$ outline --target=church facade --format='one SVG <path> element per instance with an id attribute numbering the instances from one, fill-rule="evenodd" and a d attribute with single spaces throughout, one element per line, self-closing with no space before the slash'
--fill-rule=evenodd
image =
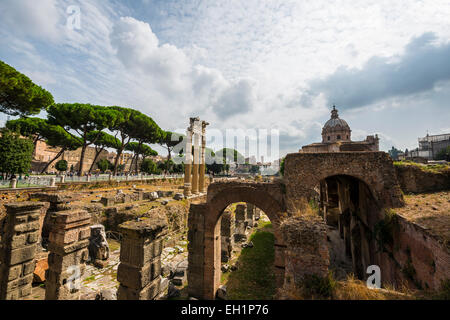
<path id="1" fill-rule="evenodd" d="M 322 142 L 318 143 L 313 143 L 302 147 L 302 149 L 298 152 L 309 153 L 335 152 L 354 151 L 379 151 L 379 139 L 377 134 L 368 136 L 362 141 L 351 141 L 351 129 L 344 119 L 339 118 L 338 111 L 334 105 L 331 113 L 331 117 L 325 124 L 322 130 Z"/>

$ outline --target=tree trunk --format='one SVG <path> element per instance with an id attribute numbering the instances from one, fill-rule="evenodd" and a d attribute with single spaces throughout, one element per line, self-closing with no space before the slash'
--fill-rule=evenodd
<path id="1" fill-rule="evenodd" d="M 88 173 L 92 173 L 91 172 L 93 168 L 96 163 L 96 161 L 101 152 L 105 149 L 104 148 L 100 148 L 100 149 L 98 152 L 96 147 L 96 154 L 89 170 Z"/>
<path id="2" fill-rule="evenodd" d="M 118 165 L 119 159 L 122 153 L 123 149 L 124 148 L 121 148 L 117 150 L 117 154 L 114 164 L 114 169 L 113 173 L 115 177 L 117 175 Z"/>
<path id="3" fill-rule="evenodd" d="M 79 167 L 79 172 L 78 176 L 80 176 L 80 178 L 83 174 L 83 170 L 84 160 L 85 153 L 87 146 L 87 144 L 84 144 L 81 151 Z"/>
<path id="4" fill-rule="evenodd" d="M 41 172 L 41 174 L 45 173 L 45 172 L 50 165 L 58 158 L 63 154 L 66 149 L 64 148 L 62 148 L 58 153 L 52 160 L 47 163 Z"/>

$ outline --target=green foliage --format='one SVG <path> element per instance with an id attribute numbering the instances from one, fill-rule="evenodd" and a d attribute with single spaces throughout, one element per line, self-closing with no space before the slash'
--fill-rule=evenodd
<path id="1" fill-rule="evenodd" d="M 436 154 L 435 160 L 443 160 L 450 161 L 450 146 L 448 146 L 448 147 L 441 150 Z"/>
<path id="2" fill-rule="evenodd" d="M 7 121 L 6 127 L 12 131 L 19 132 L 22 136 L 27 137 L 37 136 L 38 138 L 42 138 L 43 132 L 47 124 L 46 120 L 39 118 L 19 118 L 19 119 Z"/>
<path id="3" fill-rule="evenodd" d="M 283 157 L 280 163 L 280 172 L 283 177 L 284 175 L 285 161 L 285 157 Z"/>
<path id="4" fill-rule="evenodd" d="M 119 135 L 120 144 L 117 149 L 117 155 L 115 164 L 114 175 L 118 169 L 118 160 L 123 151 L 131 141 L 133 139 L 137 140 L 140 144 L 145 143 L 157 143 L 161 138 L 163 132 L 155 122 L 149 117 L 134 109 L 119 107 L 116 106 L 108 108 L 116 112 L 118 116 L 108 125 L 109 130 L 116 132 L 116 135 Z"/>
<path id="5" fill-rule="evenodd" d="M 53 96 L 47 91 L 41 87 L 33 83 L 29 78 L 2 61 L 0 61 L 0 111 L 9 115 L 17 116 L 18 115 L 25 116 L 37 114 L 43 109 L 45 109 L 49 106 L 54 103 Z"/>
<path id="6" fill-rule="evenodd" d="M 109 161 L 106 159 L 101 159 L 101 160 L 97 162 L 97 166 L 100 171 L 103 172 L 107 171 L 108 170 L 112 170 L 113 168 L 113 164 Z"/>
<path id="7" fill-rule="evenodd" d="M 386 245 L 392 246 L 393 242 L 393 234 L 395 229 L 398 225 L 398 218 L 394 210 L 391 209 L 386 211 L 384 219 L 379 221 L 374 227 L 374 235 L 376 240 L 378 244 L 379 250 L 383 251 L 386 249 Z"/>
<path id="8" fill-rule="evenodd" d="M 255 174 L 259 174 L 260 172 L 260 167 L 256 165 L 252 165 L 250 168 L 250 173 Z"/>
<path id="9" fill-rule="evenodd" d="M 87 141 L 92 141 L 92 145 L 93 144 L 97 147 L 102 149 L 111 148 L 117 149 L 120 144 L 120 141 L 115 137 L 102 131 L 91 131 L 86 134 Z"/>
<path id="10" fill-rule="evenodd" d="M 337 283 L 333 276 L 331 270 L 326 277 L 320 277 L 316 275 L 306 275 L 300 285 L 302 289 L 305 298 L 331 298 Z"/>
<path id="11" fill-rule="evenodd" d="M 274 249 L 274 236 L 272 232 L 272 227 L 270 222 L 260 226 L 250 237 L 250 239 L 255 247 L 243 249 L 239 258 L 237 270 L 229 274 L 227 286 L 227 295 L 230 300 L 241 299 L 264 300 L 273 299 L 276 289 L 275 276 L 273 266 L 275 256 Z"/>
<path id="12" fill-rule="evenodd" d="M 55 168 L 59 171 L 67 171 L 68 167 L 68 164 L 66 160 L 61 160 L 59 161 L 55 164 Z"/>
<path id="13" fill-rule="evenodd" d="M 225 162 L 229 162 L 230 161 L 240 163 L 244 163 L 244 156 L 237 151 L 237 150 L 229 148 L 224 148 L 216 152 L 216 155 L 223 158 Z"/>
<path id="14" fill-rule="evenodd" d="M 141 168 L 140 166 L 141 171 L 142 171 L 148 174 L 155 174 L 159 172 L 157 165 L 153 160 L 149 159 L 145 159 L 141 164 Z"/>
<path id="15" fill-rule="evenodd" d="M 32 141 L 28 139 L 22 139 L 19 135 L 8 130 L 3 130 L 0 139 L 0 172 L 8 174 L 23 174 L 29 172 L 31 166 L 32 156 L 34 146 Z"/>

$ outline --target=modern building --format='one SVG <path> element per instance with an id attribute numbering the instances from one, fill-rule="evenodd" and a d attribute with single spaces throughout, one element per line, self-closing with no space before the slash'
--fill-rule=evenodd
<path id="1" fill-rule="evenodd" d="M 435 160 L 438 153 L 444 149 L 450 146 L 450 134 L 446 134 L 432 135 L 427 134 L 424 138 L 418 138 L 418 142 L 419 146 L 416 150 L 411 150 L 409 153 L 409 158 L 423 158 L 429 160 Z"/>
<path id="2" fill-rule="evenodd" d="M 377 134 L 369 136 L 363 141 L 351 141 L 351 131 L 350 127 L 344 119 L 339 118 L 338 111 L 334 105 L 331 113 L 331 117 L 325 124 L 322 130 L 322 142 L 318 143 L 313 143 L 302 147 L 302 149 L 298 152 L 309 153 L 334 152 L 353 151 L 379 151 L 379 139 Z"/>

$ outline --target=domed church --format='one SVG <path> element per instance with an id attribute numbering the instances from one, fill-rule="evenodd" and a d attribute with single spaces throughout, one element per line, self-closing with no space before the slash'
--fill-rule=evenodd
<path id="1" fill-rule="evenodd" d="M 322 143 L 313 143 L 309 145 L 303 146 L 299 152 L 308 153 L 333 152 L 352 151 L 379 151 L 379 140 L 378 135 L 372 136 L 367 136 L 366 140 L 362 141 L 351 141 L 351 131 L 350 127 L 344 119 L 339 118 L 338 111 L 334 105 L 331 111 L 331 117 L 325 124 L 322 130 Z"/>

